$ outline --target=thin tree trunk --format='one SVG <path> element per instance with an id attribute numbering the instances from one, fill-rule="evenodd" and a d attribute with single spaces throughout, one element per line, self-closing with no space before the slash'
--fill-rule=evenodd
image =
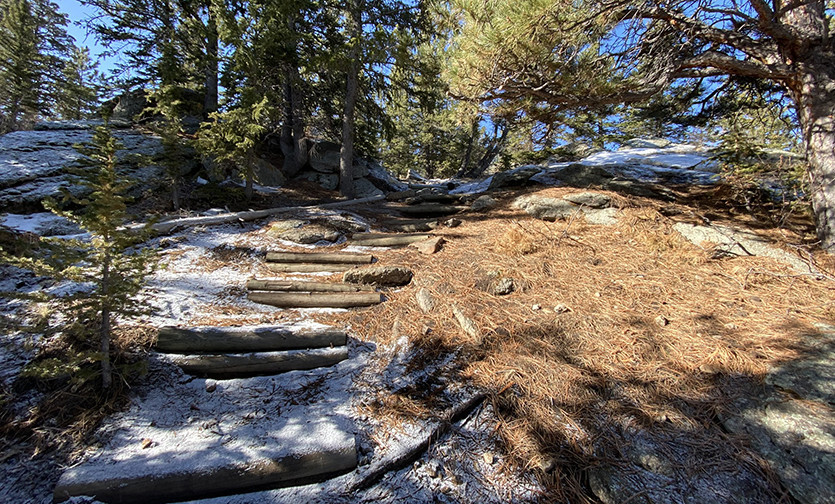
<path id="1" fill-rule="evenodd" d="M 101 283 L 102 305 L 100 336 L 101 368 L 102 374 L 102 387 L 106 390 L 110 388 L 112 384 L 112 372 L 110 358 L 110 344 L 111 322 L 111 316 L 109 303 L 110 285 L 110 257 L 106 256 L 103 267 Z"/>
<path id="2" fill-rule="evenodd" d="M 284 70 L 285 77 L 284 88 L 283 120 L 281 130 L 280 143 L 281 149 L 284 159 L 282 170 L 286 176 L 292 177 L 299 171 L 296 162 L 295 144 L 293 136 L 293 128 L 294 118 L 292 101 L 293 97 L 292 75 L 291 64 L 287 63 Z"/>
<path id="3" fill-rule="evenodd" d="M 471 126 L 471 131 L 469 136 L 466 150 L 456 177 L 463 177 L 468 172 L 471 161 L 473 149 L 476 138 L 478 132 L 479 118 L 475 117 Z"/>
<path id="4" fill-rule="evenodd" d="M 209 114 L 218 110 L 219 90 L 218 63 L 218 52 L 219 48 L 217 26 L 213 15 L 211 9 L 207 9 L 208 15 L 207 26 L 205 82 L 206 89 L 204 101 L 204 115 L 207 119 Z"/>
<path id="5" fill-rule="evenodd" d="M 484 173 L 499 153 L 503 150 L 509 130 L 506 126 L 500 136 L 494 138 L 487 150 L 477 163 L 473 170 L 467 174 L 471 177 L 478 177 Z"/>
<path id="6" fill-rule="evenodd" d="M 358 0 L 353 0 L 350 4 L 347 14 L 351 48 L 349 56 L 349 66 L 347 74 L 347 81 L 343 120 L 341 156 L 340 161 L 340 194 L 347 198 L 355 198 L 353 160 L 354 152 L 353 143 L 354 145 L 355 110 L 358 94 L 361 25 L 361 12 Z"/>
<path id="7" fill-rule="evenodd" d="M 254 190 L 253 186 L 254 184 L 254 154 L 250 153 L 247 157 L 246 161 L 245 176 L 245 197 L 248 202 L 253 198 Z"/>

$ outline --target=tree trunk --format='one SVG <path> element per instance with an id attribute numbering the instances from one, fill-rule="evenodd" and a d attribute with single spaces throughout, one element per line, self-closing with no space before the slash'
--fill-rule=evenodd
<path id="1" fill-rule="evenodd" d="M 798 78 L 789 85 L 793 93 L 806 150 L 811 201 L 820 247 L 826 251 L 835 254 L 835 119 L 832 115 L 835 111 L 835 49 L 828 36 L 827 23 L 823 2 L 816 1 L 790 11 L 786 18 L 789 24 L 806 36 L 818 35 L 823 42 L 814 47 L 797 49 L 802 57 L 797 63 Z"/>
<path id="2" fill-rule="evenodd" d="M 358 94 L 359 64 L 360 52 L 361 22 L 361 14 L 357 0 L 351 2 L 347 13 L 350 42 L 349 66 L 347 74 L 347 80 L 343 119 L 342 140 L 340 163 L 340 194 L 347 198 L 355 198 L 353 160 L 354 150 L 353 146 L 354 142 L 355 111 Z"/>
<path id="3" fill-rule="evenodd" d="M 206 52 L 205 83 L 206 87 L 204 101 L 204 117 L 208 119 L 209 114 L 218 110 L 219 90 L 218 63 L 218 37 L 217 26 L 213 15 L 211 9 L 207 9 L 208 14 L 207 27 Z"/>
<path id="4" fill-rule="evenodd" d="M 110 388 L 112 384 L 112 372 L 110 358 L 110 346 L 111 316 L 109 303 L 110 279 L 110 259 L 108 255 L 105 259 L 103 266 L 101 283 L 102 305 L 100 336 L 101 368 L 102 374 L 102 387 L 106 390 Z"/>
<path id="5" fill-rule="evenodd" d="M 247 157 L 246 161 L 245 174 L 245 197 L 248 202 L 252 199 L 254 192 L 254 167 L 255 155 L 251 152 Z"/>
<path id="6" fill-rule="evenodd" d="M 468 138 L 467 146 L 459 170 L 455 177 L 463 177 L 468 172 L 471 161 L 473 149 L 478 132 L 479 118 L 473 120 L 470 134 Z"/>
<path id="7" fill-rule="evenodd" d="M 284 90 L 283 119 L 280 138 L 280 145 L 284 160 L 282 170 L 287 177 L 292 177 L 299 171 L 296 163 L 295 144 L 293 136 L 293 127 L 294 119 L 292 100 L 293 102 L 293 89 L 292 80 L 293 72 L 291 63 L 284 64 Z"/>

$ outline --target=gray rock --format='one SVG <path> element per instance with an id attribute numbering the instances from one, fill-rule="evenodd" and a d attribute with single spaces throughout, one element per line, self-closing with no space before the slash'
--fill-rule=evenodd
<path id="1" fill-rule="evenodd" d="M 428 313 L 434 310 L 436 305 L 434 297 L 427 288 L 420 288 L 416 294 L 416 301 L 418 306 L 424 313 Z"/>
<path id="2" fill-rule="evenodd" d="M 817 332 L 804 335 L 803 341 L 806 348 L 803 352 L 803 358 L 788 361 L 770 370 L 766 377 L 766 382 L 781 389 L 789 390 L 796 396 L 835 405 L 835 326 L 819 325 Z"/>
<path id="3" fill-rule="evenodd" d="M 555 173 L 554 177 L 568 185 L 579 187 L 599 186 L 615 177 L 612 174 L 601 166 L 588 166 L 576 163 L 564 168 Z"/>
<path id="4" fill-rule="evenodd" d="M 689 241 L 697 246 L 708 243 L 713 244 L 718 252 L 724 255 L 750 255 L 770 257 L 786 263 L 799 273 L 811 273 L 809 264 L 792 254 L 769 244 L 768 241 L 752 232 L 721 225 L 704 226 L 685 223 L 676 223 L 672 228 Z"/>
<path id="5" fill-rule="evenodd" d="M 742 434 L 749 439 L 751 445 L 769 464 L 794 499 L 804 504 L 835 504 L 835 412 L 833 405 L 812 401 L 806 401 L 782 394 L 771 386 L 756 393 L 748 392 L 733 403 L 738 413 L 721 418 L 723 426 L 731 432 Z"/>
<path id="6" fill-rule="evenodd" d="M 146 90 L 140 89 L 119 95 L 117 103 L 112 112 L 111 119 L 132 122 L 141 114 L 148 105 Z"/>
<path id="7" fill-rule="evenodd" d="M 589 486 L 596 497 L 606 504 L 619 504 L 627 501 L 655 504 L 682 504 L 686 503 L 725 504 L 767 503 L 774 502 L 767 484 L 762 476 L 743 464 L 730 470 L 704 466 L 698 471 L 693 471 L 679 461 L 708 459 L 707 454 L 717 456 L 709 439 L 702 439 L 703 446 L 673 434 L 651 433 L 647 431 L 620 433 L 617 448 L 623 458 L 614 463 L 604 462 L 589 469 Z M 726 451 L 727 460 L 738 458 L 732 446 L 717 448 Z M 699 453 L 706 449 L 707 453 Z"/>
<path id="8" fill-rule="evenodd" d="M 413 274 L 410 268 L 400 266 L 373 266 L 346 271 L 343 276 L 343 281 L 347 283 L 354 283 L 384 286 L 402 286 L 407 284 L 411 281 Z"/>
<path id="9" fill-rule="evenodd" d="M 302 244 L 314 244 L 323 241 L 332 243 L 338 241 L 342 235 L 340 232 L 332 228 L 316 223 L 305 224 L 295 227 L 287 227 L 283 228 L 275 226 L 270 230 L 270 234 L 284 240 Z"/>
<path id="10" fill-rule="evenodd" d="M 319 185 L 326 190 L 336 190 L 339 185 L 339 176 L 336 174 L 321 173 L 316 171 L 305 171 L 299 174 L 299 178 L 309 180 Z"/>
<path id="11" fill-rule="evenodd" d="M 70 184 L 67 178 L 66 167 L 71 165 L 82 156 L 72 148 L 75 144 L 89 142 L 92 137 L 91 129 L 51 129 L 39 131 L 19 131 L 0 136 L 0 208 L 6 208 L 18 212 L 25 208 L 39 207 L 44 198 L 60 196 L 60 187 L 67 187 L 75 196 L 81 196 L 81 188 Z M 152 163 L 146 163 L 145 159 L 158 159 L 163 150 L 160 138 L 133 130 L 115 130 L 112 135 L 124 145 L 117 155 L 117 169 L 122 176 L 140 182 L 129 191 L 130 195 L 136 197 L 144 191 L 158 189 L 164 181 L 164 168 Z"/>
<path id="12" fill-rule="evenodd" d="M 259 184 L 272 187 L 279 187 L 286 184 L 286 178 L 282 172 L 275 166 L 271 163 L 263 159 L 257 158 L 254 164 L 254 168 L 255 180 L 257 180 Z"/>
<path id="13" fill-rule="evenodd" d="M 338 144 L 327 141 L 321 141 L 314 143 L 309 154 L 309 162 L 312 169 L 320 173 L 333 174 L 339 173 L 340 164 L 341 148 Z"/>
<path id="14" fill-rule="evenodd" d="M 624 194 L 668 201 L 675 201 L 675 194 L 665 188 L 658 186 L 651 186 L 647 184 L 632 180 L 611 180 L 603 183 L 602 187 L 607 190 Z"/>
<path id="15" fill-rule="evenodd" d="M 669 140 L 660 138 L 635 138 L 624 142 L 623 146 L 626 148 L 664 148 L 668 147 L 673 143 Z"/>
<path id="16" fill-rule="evenodd" d="M 599 209 L 609 207 L 611 203 L 611 198 L 608 196 L 603 194 L 591 192 L 584 192 L 580 193 L 573 193 L 565 196 L 562 198 L 577 205 L 581 205 L 590 208 Z"/>
<path id="17" fill-rule="evenodd" d="M 495 281 L 495 282 L 492 286 L 491 290 L 494 295 L 502 296 L 511 294 L 515 289 L 515 284 L 513 279 L 508 277 L 502 277 Z"/>
<path id="18" fill-rule="evenodd" d="M 362 178 L 354 180 L 355 196 L 358 198 L 362 198 L 384 196 L 385 192 L 376 187 L 372 182 L 365 178 Z"/>
<path id="19" fill-rule="evenodd" d="M 515 187 L 525 185 L 530 178 L 542 171 L 541 167 L 533 165 L 526 165 L 510 170 L 494 174 L 490 184 L 488 190 L 492 190 L 510 187 Z"/>
<path id="20" fill-rule="evenodd" d="M 408 190 L 409 186 L 405 183 L 400 181 L 390 173 L 379 163 L 375 161 L 369 162 L 369 174 L 365 177 L 381 190 L 388 192 Z"/>
<path id="21" fill-rule="evenodd" d="M 581 210 L 580 207 L 564 199 L 540 196 L 535 194 L 529 194 L 517 198 L 513 203 L 514 207 L 522 209 L 529 214 L 539 219 L 552 221 L 569 218 L 573 214 Z"/>
<path id="22" fill-rule="evenodd" d="M 494 208 L 498 206 L 499 202 L 495 199 L 487 195 L 483 195 L 479 197 L 472 203 L 471 208 L 474 211 L 480 211 L 489 210 Z"/>

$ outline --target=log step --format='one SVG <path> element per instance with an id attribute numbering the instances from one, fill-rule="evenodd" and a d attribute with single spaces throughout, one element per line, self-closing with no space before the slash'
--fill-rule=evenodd
<path id="1" fill-rule="evenodd" d="M 310 282 L 270 279 L 251 279 L 247 281 L 246 288 L 249 290 L 272 291 L 295 292 L 373 292 L 375 288 L 371 286 L 341 283 Z"/>
<path id="2" fill-rule="evenodd" d="M 267 252 L 266 257 L 267 262 L 292 263 L 302 263 L 331 264 L 335 263 L 340 264 L 368 264 L 372 263 L 374 259 L 371 254 L 345 253 L 302 253 L 280 252 Z"/>
<path id="3" fill-rule="evenodd" d="M 308 348 L 315 348 L 346 345 L 347 336 L 345 331 L 324 326 L 315 328 L 301 328 L 288 325 L 273 326 L 211 327 L 199 327 L 183 328 L 168 326 L 159 329 L 156 345 L 156 351 L 169 353 L 236 352 L 264 352 Z"/>
<path id="4" fill-rule="evenodd" d="M 359 233 L 353 235 L 350 244 L 358 246 L 378 246 L 382 247 L 393 246 L 405 246 L 410 244 L 428 239 L 431 235 L 423 233 L 395 234 L 373 233 Z"/>
<path id="5" fill-rule="evenodd" d="M 188 373 L 196 376 L 217 378 L 224 379 L 229 378 L 270 375 L 297 370 L 306 370 L 334 365 L 348 358 L 348 351 L 346 346 L 305 350 L 291 350 L 279 352 L 263 352 L 244 354 L 192 355 L 169 354 L 168 359 Z"/>
<path id="6" fill-rule="evenodd" d="M 312 421 L 308 418 L 290 418 L 260 440 L 259 446 L 243 453 L 235 452 L 227 453 L 218 443 L 194 445 L 178 450 L 162 444 L 146 450 L 139 449 L 120 460 L 99 462 L 93 460 L 64 472 L 54 490 L 54 502 L 61 502 L 75 496 L 91 496 L 100 502 L 154 504 L 224 496 L 322 481 L 354 469 L 357 464 L 355 436 L 331 418 L 320 418 Z"/>
<path id="7" fill-rule="evenodd" d="M 359 266 L 355 264 L 331 263 L 316 263 L 312 264 L 286 263 L 268 262 L 266 265 L 268 269 L 274 272 L 285 273 L 307 273 L 330 272 L 343 272 Z"/>
<path id="8" fill-rule="evenodd" d="M 375 292 L 346 292 L 342 293 L 320 292 L 275 292 L 253 291 L 248 294 L 248 300 L 258 303 L 284 308 L 346 308 L 370 306 L 383 302 L 383 295 Z"/>

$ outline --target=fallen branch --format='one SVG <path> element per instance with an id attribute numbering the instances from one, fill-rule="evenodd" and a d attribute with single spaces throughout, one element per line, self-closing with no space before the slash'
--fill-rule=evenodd
<path id="1" fill-rule="evenodd" d="M 176 229 L 195 226 L 203 226 L 223 224 L 233 222 L 242 222 L 256 220 L 278 214 L 301 210 L 320 209 L 330 209 L 369 203 L 384 200 L 385 196 L 375 196 L 366 198 L 317 205 L 282 207 L 253 211 L 235 212 L 211 216 L 193 217 L 169 220 L 152 224 L 149 229 L 160 234 L 167 234 Z M 127 229 L 144 229 L 144 224 L 129 225 Z"/>
<path id="2" fill-rule="evenodd" d="M 373 462 L 362 474 L 358 476 L 358 480 L 348 485 L 348 493 L 367 489 L 377 483 L 388 473 L 403 469 L 415 461 L 433 444 L 448 432 L 454 424 L 468 416 L 485 401 L 486 394 L 478 392 L 463 402 L 454 406 L 443 413 L 438 424 L 427 437 L 413 446 L 399 453 L 390 459 Z"/>

